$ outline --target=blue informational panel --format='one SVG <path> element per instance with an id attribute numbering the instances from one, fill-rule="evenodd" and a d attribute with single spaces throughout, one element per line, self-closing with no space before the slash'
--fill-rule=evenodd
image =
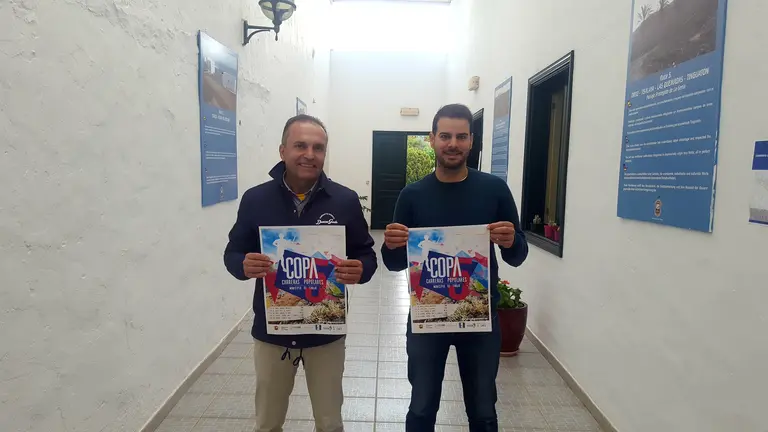
<path id="1" fill-rule="evenodd" d="M 617 212 L 620 217 L 711 233 L 713 224 L 724 44 L 727 0 L 635 0 L 633 6 L 625 111 Z"/>
<path id="2" fill-rule="evenodd" d="M 495 88 L 494 97 L 493 128 L 492 135 L 492 141 L 491 164 L 490 173 L 500 177 L 506 182 L 508 177 L 509 151 L 510 117 L 512 94 L 512 79 L 511 77 Z"/>
<path id="3" fill-rule="evenodd" d="M 238 195 L 236 120 L 238 55 L 203 32 L 199 32 L 198 38 L 199 52 L 199 89 L 200 111 L 202 206 L 208 206 L 221 202 L 237 199 Z"/>
<path id="4" fill-rule="evenodd" d="M 757 224 L 768 225 L 768 141 L 760 141 L 755 143 L 755 147 L 752 168 L 754 177 L 753 194 L 750 203 L 750 214 L 749 221 Z"/>

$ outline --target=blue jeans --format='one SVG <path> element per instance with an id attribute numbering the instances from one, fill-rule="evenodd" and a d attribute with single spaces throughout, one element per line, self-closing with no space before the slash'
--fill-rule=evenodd
<path id="1" fill-rule="evenodd" d="M 407 335 L 408 378 L 412 388 L 410 407 L 406 417 L 406 432 L 434 432 L 437 414 L 439 409 L 443 379 L 447 357 L 451 345 L 456 347 L 458 362 L 470 432 L 498 432 L 498 421 L 495 406 L 497 400 L 496 379 L 499 366 L 501 339 L 497 316 L 492 323 L 493 332 L 486 333 L 412 334 L 409 323 Z"/>

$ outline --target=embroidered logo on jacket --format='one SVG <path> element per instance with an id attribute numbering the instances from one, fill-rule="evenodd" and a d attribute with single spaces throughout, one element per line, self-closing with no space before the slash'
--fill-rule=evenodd
<path id="1" fill-rule="evenodd" d="M 317 225 L 334 225 L 338 224 L 337 220 L 336 220 L 335 216 L 329 213 L 324 213 L 317 219 L 316 224 Z"/>

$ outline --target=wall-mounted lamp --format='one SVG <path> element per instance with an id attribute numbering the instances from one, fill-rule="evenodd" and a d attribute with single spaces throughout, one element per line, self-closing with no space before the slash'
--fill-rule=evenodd
<path id="1" fill-rule="evenodd" d="M 281 24 L 289 19 L 293 14 L 296 9 L 295 2 L 291 0 L 259 0 L 259 5 L 264 15 L 273 22 L 273 27 L 249 25 L 247 20 L 244 20 L 243 29 L 243 46 L 247 45 L 252 37 L 257 33 L 275 31 L 275 40 L 278 40 L 278 36 Z"/>

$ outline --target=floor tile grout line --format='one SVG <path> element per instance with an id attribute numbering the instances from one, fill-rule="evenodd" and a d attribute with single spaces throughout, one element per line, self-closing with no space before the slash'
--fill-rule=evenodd
<path id="1" fill-rule="evenodd" d="M 376 432 L 376 425 L 378 406 L 378 392 L 379 376 L 380 354 L 381 346 L 380 342 L 381 320 L 381 315 L 380 310 L 377 316 L 377 341 L 376 352 L 377 350 L 376 359 L 376 372 L 374 397 L 374 401 L 373 432 Z M 379 305 L 376 307 L 379 308 L 381 303 L 381 299 L 379 297 Z"/>
<path id="2" fill-rule="evenodd" d="M 197 421 L 191 430 L 193 430 L 200 422 L 204 418 L 209 418 L 204 416 L 205 412 L 206 412 L 217 398 L 221 390 L 222 389 L 218 389 L 213 395 L 210 401 L 202 411 L 201 415 L 197 417 Z M 228 377 L 227 382 L 236 374 L 232 373 L 230 374 L 226 374 L 230 376 Z M 243 358 L 234 370 L 238 369 L 244 360 Z M 217 359 L 221 357 L 217 357 Z"/>
<path id="3" fill-rule="evenodd" d="M 220 388 L 216 390 L 210 404 L 206 408 L 198 419 L 195 424 L 189 431 L 193 431 L 201 422 L 204 417 L 202 416 L 219 396 L 223 394 L 222 392 L 224 388 L 228 385 L 230 381 L 234 380 L 235 376 L 237 376 L 233 371 L 232 373 L 226 374 L 227 378 L 224 383 Z M 248 357 L 240 358 L 240 362 L 234 370 L 235 371 L 240 368 L 243 363 Z M 230 341 L 225 348 L 225 350 L 234 342 Z M 222 358 L 220 353 L 218 358 Z M 222 354 L 224 351 L 222 349 Z"/>
<path id="4" fill-rule="evenodd" d="M 197 417 L 195 421 L 195 423 L 190 429 L 189 428 L 190 432 L 194 430 L 201 421 L 202 419 L 202 417 Z"/>

